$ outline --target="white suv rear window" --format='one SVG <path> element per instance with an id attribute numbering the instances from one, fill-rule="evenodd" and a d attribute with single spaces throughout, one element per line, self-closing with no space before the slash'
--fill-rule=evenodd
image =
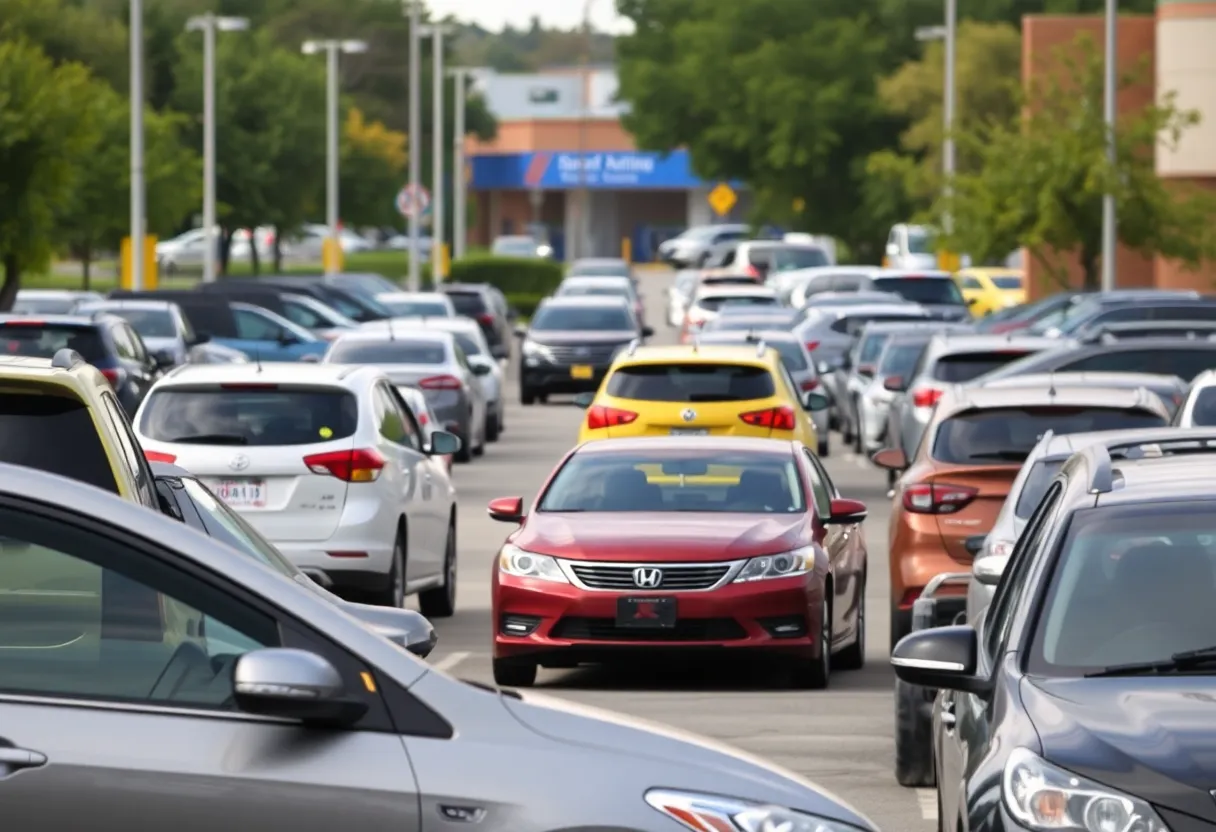
<path id="1" fill-rule="evenodd" d="M 169 387 L 153 392 L 144 406 L 140 427 L 142 434 L 156 441 L 205 445 L 257 446 L 306 445 L 342 439 L 353 435 L 357 427 L 358 407 L 355 395 L 343 389 L 306 388 L 264 384 L 234 385 L 207 388 Z"/>

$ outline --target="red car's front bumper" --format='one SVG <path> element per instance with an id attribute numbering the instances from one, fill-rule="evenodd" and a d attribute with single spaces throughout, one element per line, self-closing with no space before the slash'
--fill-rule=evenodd
<path id="1" fill-rule="evenodd" d="M 811 575 L 726 585 L 713 590 L 665 592 L 586 590 L 570 584 L 506 575 L 496 568 L 492 590 L 494 658 L 528 658 L 556 666 L 604 660 L 624 652 L 688 650 L 715 648 L 747 653 L 762 652 L 800 658 L 818 658 L 823 582 Z M 618 599 L 649 596 L 676 598 L 675 626 L 664 628 L 624 628 L 617 626 Z"/>

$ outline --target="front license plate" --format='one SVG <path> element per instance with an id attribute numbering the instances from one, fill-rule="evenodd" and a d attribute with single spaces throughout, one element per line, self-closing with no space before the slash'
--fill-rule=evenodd
<path id="1" fill-rule="evenodd" d="M 266 489 L 264 480 L 221 480 L 214 484 L 213 488 L 217 496 L 232 508 L 264 507 L 266 503 Z"/>
<path id="2" fill-rule="evenodd" d="M 572 379 L 587 380 L 592 379 L 594 375 L 594 368 L 589 365 L 573 365 L 570 369 Z"/>
<path id="3" fill-rule="evenodd" d="M 677 436 L 705 436 L 709 435 L 709 430 L 705 428 L 672 428 L 670 431 L 670 435 Z"/>
<path id="4" fill-rule="evenodd" d="M 622 628 L 645 629 L 670 629 L 675 627 L 677 619 L 677 610 L 676 597 L 637 596 L 619 598 L 617 609 L 617 626 Z"/>

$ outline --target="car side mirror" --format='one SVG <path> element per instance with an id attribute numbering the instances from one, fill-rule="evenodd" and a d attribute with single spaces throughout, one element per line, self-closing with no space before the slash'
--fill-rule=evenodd
<path id="1" fill-rule="evenodd" d="M 520 523 L 524 519 L 523 506 L 523 501 L 521 497 L 504 497 L 491 500 L 488 505 L 488 513 L 491 519 L 501 522 Z"/>
<path id="2" fill-rule="evenodd" d="M 299 338 L 289 331 L 283 330 L 280 333 L 277 339 L 278 343 L 285 346 L 291 345 L 299 343 Z"/>
<path id="3" fill-rule="evenodd" d="M 475 376 L 482 377 L 492 373 L 493 369 L 489 364 L 480 362 L 470 362 L 470 366 L 471 370 Z"/>
<path id="4" fill-rule="evenodd" d="M 861 523 L 866 519 L 867 511 L 865 504 L 857 500 L 842 498 L 831 499 L 829 516 L 821 521 L 826 525 L 851 525 Z"/>
<path id="5" fill-rule="evenodd" d="M 857 367 L 857 371 L 859 375 L 870 377 L 873 377 L 876 370 L 875 366 L 872 364 L 862 364 Z"/>
<path id="6" fill-rule="evenodd" d="M 883 380 L 883 385 L 884 389 L 890 392 L 906 392 L 905 383 L 903 377 L 897 375 L 895 376 L 889 376 Z"/>
<path id="7" fill-rule="evenodd" d="M 421 658 L 425 658 L 433 651 L 438 639 L 434 626 L 418 611 L 353 603 L 344 605 L 345 609 L 357 618 L 368 628 Z"/>
<path id="8" fill-rule="evenodd" d="M 495 360 L 499 360 L 508 358 L 510 354 L 508 347 L 502 344 L 491 346 L 490 353 Z"/>
<path id="9" fill-rule="evenodd" d="M 804 407 L 807 411 L 814 412 L 825 410 L 830 406 L 830 401 L 827 396 L 822 393 L 810 391 L 803 395 L 802 403 Z"/>
<path id="10" fill-rule="evenodd" d="M 964 545 L 965 550 L 974 557 L 983 551 L 987 537 L 987 535 L 976 535 L 965 538 Z"/>
<path id="11" fill-rule="evenodd" d="M 513 332 L 516 338 L 520 338 L 521 339 L 526 337 L 528 331 L 526 327 L 521 325 L 518 325 L 513 328 Z"/>
<path id="12" fill-rule="evenodd" d="M 999 583 L 1010 556 L 989 555 L 976 560 L 973 565 L 973 577 L 981 584 L 988 586 L 995 586 Z"/>
<path id="13" fill-rule="evenodd" d="M 594 401 L 595 395 L 594 393 L 585 392 L 576 395 L 573 399 L 573 404 L 577 407 L 584 409 L 590 408 Z"/>
<path id="14" fill-rule="evenodd" d="M 172 351 L 168 350 L 154 352 L 151 356 L 152 361 L 155 366 L 162 369 L 173 367 L 176 363 L 176 356 Z"/>
<path id="15" fill-rule="evenodd" d="M 462 446 L 462 439 L 455 434 L 445 431 L 434 431 L 425 446 L 425 453 L 431 456 L 440 456 L 453 455 L 459 452 Z"/>
<path id="16" fill-rule="evenodd" d="M 643 326 L 641 329 L 641 338 L 650 338 L 655 335 L 655 331 L 653 327 L 647 326 Z"/>
<path id="17" fill-rule="evenodd" d="M 990 689 L 990 680 L 976 677 L 978 646 L 978 637 L 975 629 L 968 625 L 954 625 L 915 631 L 901 639 L 892 652 L 890 661 L 898 678 L 909 684 L 929 688 L 954 690 L 986 696 Z"/>
<path id="18" fill-rule="evenodd" d="M 878 467 L 894 471 L 904 471 L 908 466 L 908 462 L 907 457 L 903 450 L 898 448 L 885 448 L 874 453 L 871 458 L 872 462 Z"/>
<path id="19" fill-rule="evenodd" d="M 367 703 L 346 695 L 342 676 L 327 659 L 309 651 L 289 648 L 266 648 L 245 653 L 236 662 L 233 672 L 234 700 L 239 709 L 250 714 L 290 719 L 312 724 L 336 726 L 346 726 L 354 723 L 367 712 Z"/>

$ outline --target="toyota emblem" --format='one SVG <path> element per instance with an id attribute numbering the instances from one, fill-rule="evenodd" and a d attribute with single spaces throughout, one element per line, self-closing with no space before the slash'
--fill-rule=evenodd
<path id="1" fill-rule="evenodd" d="M 249 467 L 250 461 L 246 455 L 242 454 L 238 454 L 231 459 L 229 463 L 230 468 L 235 471 L 242 471 Z"/>
<path id="2" fill-rule="evenodd" d="M 640 567 L 633 570 L 633 579 L 636 586 L 640 588 L 658 588 L 662 581 L 663 574 L 661 570 L 656 568 Z"/>
<path id="3" fill-rule="evenodd" d="M 684 422 L 693 422 L 697 417 L 697 412 L 690 408 L 682 411 L 681 417 Z"/>

